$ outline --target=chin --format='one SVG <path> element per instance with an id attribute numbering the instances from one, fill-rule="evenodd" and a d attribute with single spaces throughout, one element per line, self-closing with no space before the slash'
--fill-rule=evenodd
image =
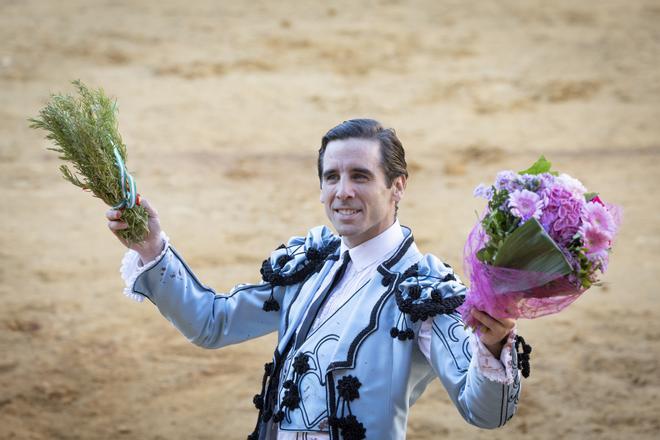
<path id="1" fill-rule="evenodd" d="M 342 225 L 336 225 L 336 224 L 332 226 L 334 226 L 336 231 L 338 235 L 345 237 L 350 237 L 350 236 L 359 234 L 359 231 L 356 230 L 356 228 L 350 226 Z"/>
<path id="2" fill-rule="evenodd" d="M 357 236 L 364 232 L 364 228 L 362 228 L 358 225 L 354 224 L 337 221 L 333 223 L 333 225 L 338 235 L 345 237 Z"/>

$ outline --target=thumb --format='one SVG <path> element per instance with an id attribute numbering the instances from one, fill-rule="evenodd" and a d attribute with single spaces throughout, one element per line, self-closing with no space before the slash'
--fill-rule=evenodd
<path id="1" fill-rule="evenodd" d="M 140 197 L 140 206 L 142 206 L 145 210 L 150 218 L 156 218 L 158 217 L 158 213 L 156 209 L 150 205 L 150 204 L 146 198 L 142 197 Z"/>

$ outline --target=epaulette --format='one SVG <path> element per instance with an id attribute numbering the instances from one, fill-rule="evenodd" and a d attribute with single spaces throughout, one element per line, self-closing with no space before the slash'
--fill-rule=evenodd
<path id="1" fill-rule="evenodd" d="M 442 263 L 433 257 L 428 256 L 406 269 L 394 291 L 397 305 L 400 311 L 397 321 L 390 331 L 392 337 L 403 341 L 414 339 L 414 333 L 408 321 L 412 323 L 429 319 L 441 314 L 452 314 L 463 302 L 465 298 L 465 287 L 456 276 L 450 266 Z"/>

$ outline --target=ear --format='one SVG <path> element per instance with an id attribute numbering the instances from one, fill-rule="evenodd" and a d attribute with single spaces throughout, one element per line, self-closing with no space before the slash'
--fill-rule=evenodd
<path id="1" fill-rule="evenodd" d="M 404 195 L 407 183 L 407 180 L 405 176 L 401 175 L 394 179 L 392 183 L 392 193 L 393 201 L 400 202 Z"/>
<path id="2" fill-rule="evenodd" d="M 325 202 L 324 192 L 322 188 L 320 189 L 320 193 L 319 197 L 320 203 L 324 204 Z"/>

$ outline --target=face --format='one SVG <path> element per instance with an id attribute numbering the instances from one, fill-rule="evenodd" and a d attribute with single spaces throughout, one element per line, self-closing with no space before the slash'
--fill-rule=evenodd
<path id="1" fill-rule="evenodd" d="M 371 140 L 350 138 L 328 142 L 323 158 L 323 165 L 320 200 L 324 204 L 326 213 L 338 233 L 349 247 L 354 247 L 378 235 L 394 223 L 396 203 L 402 199 L 406 181 L 404 176 L 397 177 L 388 189 L 386 177 L 381 165 L 380 147 L 377 141 Z"/>

